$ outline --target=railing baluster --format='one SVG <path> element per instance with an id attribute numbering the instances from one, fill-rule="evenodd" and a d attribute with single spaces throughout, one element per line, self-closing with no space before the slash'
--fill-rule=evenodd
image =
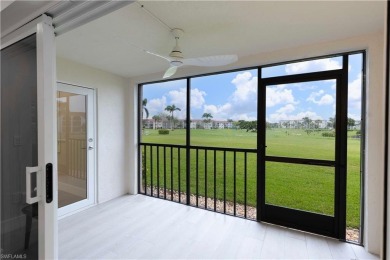
<path id="1" fill-rule="evenodd" d="M 205 209 L 207 209 L 207 198 L 208 200 L 207 193 L 207 149 L 205 149 L 205 171 L 204 169 L 205 173 L 205 196 L 204 194 L 205 200 Z"/>
<path id="2" fill-rule="evenodd" d="M 170 154 L 171 156 L 170 161 L 171 159 L 170 164 L 171 162 L 170 166 L 171 164 L 171 186 L 170 184 L 171 188 L 171 201 L 173 201 L 173 147 L 171 147 Z"/>
<path id="3" fill-rule="evenodd" d="M 197 148 L 196 150 L 196 207 L 198 207 L 198 190 L 199 186 L 198 188 L 199 184 L 198 186 L 199 177 L 198 174 L 199 176 L 198 167 L 199 169 L 198 160 L 199 162 L 198 154 L 199 150 Z"/>
<path id="4" fill-rule="evenodd" d="M 67 147 L 67 152 L 68 168 L 67 166 L 68 172 L 67 170 L 68 175 L 72 176 L 72 170 L 71 172 L 72 166 L 72 144 L 71 140 L 68 140 Z"/>
<path id="5" fill-rule="evenodd" d="M 81 170 L 80 172 L 80 167 L 81 157 L 78 155 L 80 155 L 80 151 L 82 147 L 81 144 L 81 140 L 78 140 L 77 143 L 77 153 L 75 155 L 77 159 L 77 168 L 78 178 L 81 179 L 82 175 Z"/>
<path id="6" fill-rule="evenodd" d="M 180 168 L 181 162 L 180 164 L 181 158 L 180 154 L 181 150 L 180 152 L 180 146 L 178 149 L 178 194 L 179 198 L 178 199 L 180 204 L 181 202 L 181 166 Z"/>
<path id="7" fill-rule="evenodd" d="M 233 161 L 234 165 L 233 169 L 234 167 L 234 174 L 233 179 L 234 177 L 233 183 L 234 181 L 234 188 L 233 186 L 234 190 L 234 206 L 233 213 L 235 217 L 236 215 L 236 152 L 234 152 L 234 159 Z"/>
<path id="8" fill-rule="evenodd" d="M 144 193 L 147 194 L 147 171 L 146 167 L 147 169 L 146 164 L 147 166 L 146 162 L 147 158 L 146 160 L 146 154 L 147 146 L 144 146 L 144 175 L 143 173 L 144 177 Z"/>
<path id="9" fill-rule="evenodd" d="M 216 203 L 217 199 L 216 194 L 216 161 L 217 163 L 216 156 L 216 152 L 218 151 L 214 150 L 214 159 L 213 157 L 214 161 L 214 213 L 216 210 Z"/>
<path id="10" fill-rule="evenodd" d="M 75 151 L 75 147 L 74 143 L 76 142 L 72 141 L 71 148 L 71 152 L 72 168 L 71 166 L 72 171 L 72 175 L 73 177 L 77 177 L 75 170 L 74 172 L 75 159 L 75 155 L 74 157 Z"/>
<path id="11" fill-rule="evenodd" d="M 87 178 L 87 164 L 88 160 L 87 153 L 83 153 L 82 165 L 83 173 L 83 180 L 86 180 Z M 88 145 L 87 140 L 85 140 L 84 139 L 83 144 L 84 142 L 83 147 L 87 147 Z"/>
<path id="12" fill-rule="evenodd" d="M 195 178 L 195 183 L 190 183 L 191 180 L 186 180 L 186 186 L 190 185 L 185 193 L 186 196 L 190 195 L 190 187 L 195 189 L 194 195 L 196 196 L 195 200 L 192 205 L 199 207 L 203 203 L 202 208 L 209 209 L 208 197 L 213 198 L 214 196 L 214 211 L 226 214 L 248 218 L 248 153 L 257 153 L 252 149 L 242 149 L 211 147 L 191 146 L 190 149 L 195 150 L 195 157 L 193 163 L 195 166 Z M 185 147 L 180 145 L 171 145 L 147 143 L 141 143 L 139 147 L 142 159 L 141 165 L 143 169 L 138 175 L 140 180 L 145 182 L 138 182 L 140 189 L 145 189 L 139 193 L 154 197 L 161 198 L 182 203 L 181 170 L 182 170 L 181 153 Z M 241 169 L 236 161 L 241 159 L 241 153 L 244 157 L 243 164 L 244 170 L 243 175 L 244 181 L 243 193 L 244 191 L 243 205 L 239 204 L 238 199 L 240 195 L 240 187 L 237 191 L 237 184 L 240 183 Z M 82 167 L 83 162 L 78 163 L 77 158 L 70 157 L 71 158 L 70 172 L 76 177 L 81 174 L 79 168 Z M 78 141 L 69 142 L 69 150 L 73 151 L 78 149 L 79 145 Z M 214 190 L 211 194 L 207 183 L 213 179 L 213 184 Z M 231 152 L 233 153 L 232 159 L 234 165 L 226 164 Z M 201 169 L 204 166 L 204 182 L 201 180 L 202 176 Z M 243 214 L 238 212 L 237 206 L 243 207 Z M 231 166 L 233 166 L 232 172 L 233 178 L 232 183 L 230 178 Z M 177 171 L 177 188 L 175 185 L 175 171 Z M 170 186 L 170 193 L 170 200 L 167 196 L 167 190 Z M 217 201 L 217 192 L 224 192 L 219 194 L 221 199 Z M 233 203 L 233 212 L 227 205 Z M 204 155 L 204 164 L 199 162 Z M 219 153 L 223 153 L 219 160 L 217 157 Z M 164 149 L 161 153 L 162 158 L 160 158 L 160 148 Z M 233 190 L 230 189 L 230 184 L 233 184 Z M 209 166 L 210 168 L 211 180 L 209 177 Z M 154 185 L 156 185 L 157 195 L 154 189 Z M 175 151 L 177 149 L 177 157 L 175 158 Z M 163 179 L 160 179 L 160 170 L 162 175 Z M 173 198 L 177 192 L 178 198 Z M 210 210 L 213 210 L 213 206 L 210 204 Z M 208 159 L 209 154 L 213 159 Z M 217 174 L 223 175 L 217 178 Z M 216 180 L 221 178 L 218 184 Z M 204 185 L 204 191 L 200 185 Z M 166 169 L 170 166 L 170 171 Z M 146 190 L 150 187 L 150 191 Z M 200 198 L 204 199 L 204 203 Z M 220 164 L 217 163 L 221 160 Z"/>
<path id="13" fill-rule="evenodd" d="M 223 202 L 224 204 L 223 211 L 226 215 L 226 151 L 224 151 L 223 156 L 223 176 L 224 180 L 223 181 L 224 186 L 223 193 L 223 198 L 224 198 Z"/>
<path id="14" fill-rule="evenodd" d="M 247 218 L 247 152 L 245 152 L 244 155 L 244 217 Z"/>
<path id="15" fill-rule="evenodd" d="M 166 146 L 164 146 L 164 199 L 166 199 Z"/>
<path id="16" fill-rule="evenodd" d="M 160 160 L 159 156 L 160 158 L 159 154 L 160 146 L 156 146 L 157 150 L 157 163 L 156 161 L 157 165 L 157 192 L 158 196 L 156 197 L 160 198 L 160 174 L 159 167 L 160 169 L 159 165 L 160 167 L 159 158 Z"/>
<path id="17" fill-rule="evenodd" d="M 151 196 L 153 196 L 153 187 L 154 189 L 153 184 L 153 146 L 150 146 L 150 164 L 151 180 Z"/>
<path id="18" fill-rule="evenodd" d="M 79 170 L 79 166 L 80 156 L 79 157 L 81 147 L 80 146 L 80 140 L 76 140 L 76 144 L 75 147 L 76 149 L 75 152 L 76 150 L 75 157 L 76 166 L 77 178 L 81 179 L 79 178 L 81 178 L 81 174 Z"/>

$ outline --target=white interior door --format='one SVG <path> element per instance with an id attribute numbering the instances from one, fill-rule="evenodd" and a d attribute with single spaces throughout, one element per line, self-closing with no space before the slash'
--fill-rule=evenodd
<path id="1" fill-rule="evenodd" d="M 57 241 L 57 185 L 56 148 L 55 77 L 55 50 L 54 31 L 51 18 L 42 16 L 2 38 L 1 53 L 1 177 L 1 246 L 2 258 L 39 259 L 56 259 L 58 254 Z"/>
<path id="2" fill-rule="evenodd" d="M 62 83 L 57 83 L 57 145 L 58 149 L 57 153 L 58 159 L 58 197 L 59 217 L 76 212 L 82 209 L 95 204 L 95 132 L 94 113 L 95 109 L 94 104 L 94 90 L 90 89 Z"/>

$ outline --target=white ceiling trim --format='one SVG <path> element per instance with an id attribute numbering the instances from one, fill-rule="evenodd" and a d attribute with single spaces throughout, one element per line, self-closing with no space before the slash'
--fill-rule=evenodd
<path id="1" fill-rule="evenodd" d="M 13 32 L 37 18 L 43 14 L 45 14 L 53 18 L 53 23 L 56 35 L 60 35 L 110 13 L 134 2 L 130 0 L 126 1 L 117 1 L 113 0 L 101 1 L 68 1 L 16 1 L 9 3 L 9 5 L 1 11 L 1 37 L 3 38 Z"/>
<path id="2" fill-rule="evenodd" d="M 5 9 L 1 11 L 0 15 L 1 21 L 1 39 L 9 34 L 37 18 L 43 14 L 49 9 L 59 4 L 59 1 L 15 1 L 10 4 Z"/>
<path id="3" fill-rule="evenodd" d="M 119 9 L 132 3 L 134 1 L 116 1 L 110 0 L 112 1 L 64 1 L 63 4 L 54 7 L 48 10 L 46 13 L 53 18 L 53 23 L 55 30 L 56 35 L 60 35 L 96 19 Z"/>

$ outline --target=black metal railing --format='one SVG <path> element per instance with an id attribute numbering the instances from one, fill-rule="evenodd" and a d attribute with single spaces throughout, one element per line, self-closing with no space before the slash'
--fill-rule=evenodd
<path id="1" fill-rule="evenodd" d="M 257 149 L 251 149 L 229 148 L 179 145 L 147 143 L 140 143 L 140 155 L 139 186 L 139 193 L 181 203 L 208 210 L 251 219 L 256 219 L 257 193 L 256 189 L 257 159 Z"/>

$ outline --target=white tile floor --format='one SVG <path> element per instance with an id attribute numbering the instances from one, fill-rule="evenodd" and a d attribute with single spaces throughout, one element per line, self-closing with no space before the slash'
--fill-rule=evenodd
<path id="1" fill-rule="evenodd" d="M 105 203 L 68 217 L 59 221 L 59 253 L 60 259 L 132 259 L 136 258 L 155 259 L 159 258 L 170 259 L 241 259 L 245 258 L 264 259 L 378 259 L 377 256 L 367 253 L 363 247 L 293 230 L 207 211 L 171 202 L 139 195 L 132 196 L 128 195 Z"/>

